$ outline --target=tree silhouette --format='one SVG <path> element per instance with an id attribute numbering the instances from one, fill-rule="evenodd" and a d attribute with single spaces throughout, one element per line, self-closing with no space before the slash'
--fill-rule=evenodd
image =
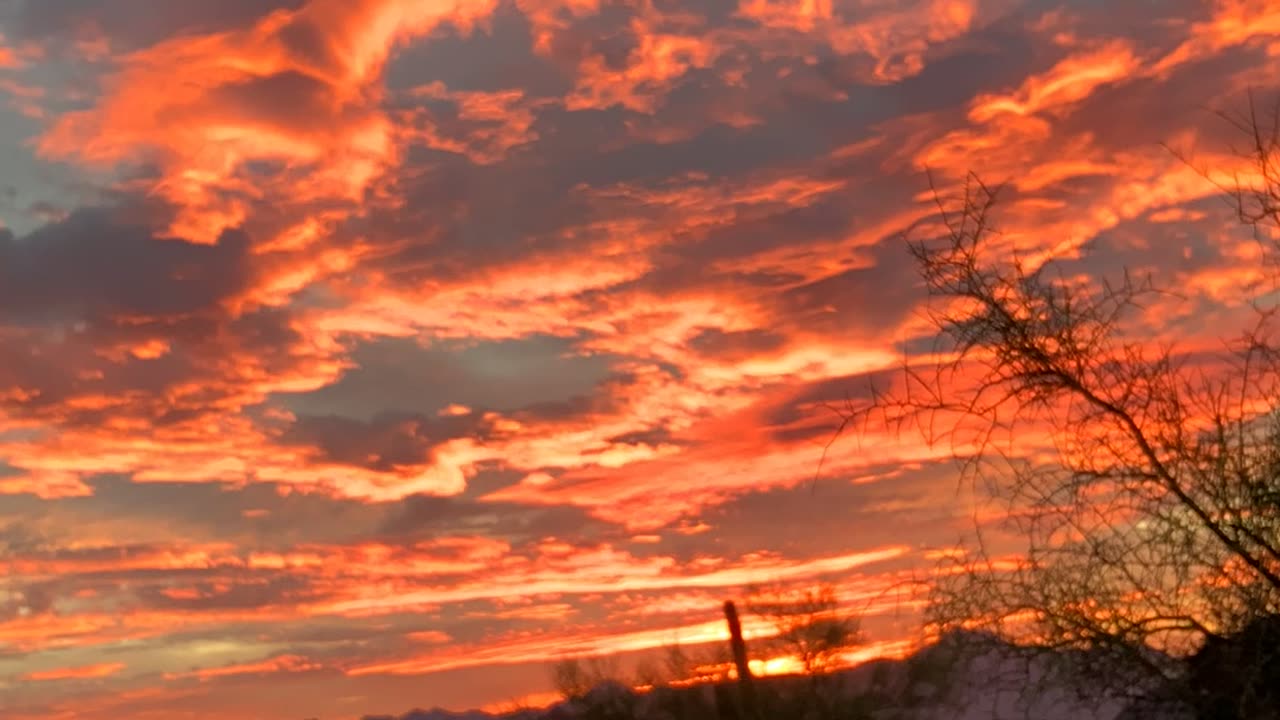
<path id="1" fill-rule="evenodd" d="M 568 658 L 557 662 L 553 668 L 553 679 L 557 690 L 573 709 L 576 717 L 582 720 L 632 720 L 637 717 L 637 697 L 630 687 L 620 681 L 621 674 L 617 657 Z"/>
<path id="2" fill-rule="evenodd" d="M 858 618 L 842 610 L 834 588 L 829 583 L 817 586 L 797 589 L 756 587 L 751 591 L 747 605 L 752 613 L 766 620 L 775 632 L 772 643 L 774 649 L 796 659 L 806 675 L 818 675 L 827 673 L 840 666 L 841 655 L 862 641 Z"/>
<path id="3" fill-rule="evenodd" d="M 834 587 L 827 583 L 811 587 L 793 588 L 778 586 L 753 588 L 748 596 L 747 609 L 770 624 L 775 633 L 770 642 L 773 651 L 798 660 L 805 678 L 801 693 L 782 698 L 786 707 L 781 710 L 784 717 L 848 717 L 843 706 L 846 693 L 829 674 L 843 666 L 843 654 L 862 642 L 859 619 L 841 607 Z"/>
<path id="4" fill-rule="evenodd" d="M 955 196 L 947 196 L 932 184 L 938 211 L 937 235 L 908 241 L 930 299 L 924 312 L 939 338 L 928 361 L 907 363 L 896 386 L 876 393 L 870 407 L 846 408 L 845 422 L 874 420 L 921 433 L 929 443 L 948 443 L 965 479 L 1000 502 L 1006 520 L 1001 527 L 1022 546 L 993 549 L 984 528 L 936 574 L 928 619 L 937 630 L 979 627 L 1026 648 L 1080 661 L 1070 671 L 1088 679 L 1099 692 L 1161 698 L 1210 717 L 1245 717 L 1205 711 L 1183 660 L 1199 650 L 1218 646 L 1280 613 L 1280 348 L 1275 332 L 1274 283 L 1255 295 L 1256 321 L 1248 331 L 1224 342 L 1224 351 L 1209 354 L 1151 342 L 1144 312 L 1169 297 L 1150 280 L 1122 272 L 1108 281 L 1083 280 L 1054 258 L 1022 253 L 992 225 L 1001 190 L 972 175 Z M 1229 186 L 1241 220 L 1256 227 L 1280 220 L 1277 128 L 1262 129 L 1255 112 L 1244 123 L 1254 141 L 1246 152 L 1263 172 Z M 1274 672 L 1274 659 L 1218 651 L 1214 664 L 1229 663 L 1229 675 L 1260 677 Z"/>

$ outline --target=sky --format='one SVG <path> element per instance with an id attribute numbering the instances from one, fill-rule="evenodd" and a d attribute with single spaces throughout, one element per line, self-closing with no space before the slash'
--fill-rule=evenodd
<path id="1" fill-rule="evenodd" d="M 1179 289 L 1181 304 L 1144 317 L 1150 336 L 1208 347 L 1259 279 L 1257 247 L 1196 167 L 1234 172 L 1233 130 L 1211 110 L 1240 110 L 1251 88 L 1266 98 L 1280 65 L 1280 5 L 1258 0 L 225 0 L 0 0 L 0 714 L 7 718 L 343 719 L 422 706 L 477 707 L 548 690 L 547 663 L 566 654 L 641 650 L 722 637 L 718 604 L 751 583 L 831 581 L 866 617 L 873 648 L 891 648 L 911 627 L 884 594 L 978 522 L 942 449 L 873 425 L 823 451 L 838 421 L 826 405 L 861 398 L 929 344 L 922 289 L 901 237 L 935 213 L 925 169 L 945 195 L 972 171 L 1007 188 L 996 217 L 1002 235 L 1052 256 L 1084 278 L 1138 268 Z"/>

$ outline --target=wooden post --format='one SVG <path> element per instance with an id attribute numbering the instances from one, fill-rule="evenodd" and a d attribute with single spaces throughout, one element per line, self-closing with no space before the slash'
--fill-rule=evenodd
<path id="1" fill-rule="evenodd" d="M 732 600 L 724 602 L 724 612 L 729 627 L 731 648 L 737 671 L 740 699 L 741 717 L 745 720 L 756 720 L 760 717 L 756 700 L 752 678 L 749 667 L 746 648 L 738 615 L 734 604 Z"/>

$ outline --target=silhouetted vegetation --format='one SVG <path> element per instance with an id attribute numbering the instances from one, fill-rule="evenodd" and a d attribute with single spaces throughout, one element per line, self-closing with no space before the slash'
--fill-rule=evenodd
<path id="1" fill-rule="evenodd" d="M 774 633 L 766 645 L 771 655 L 796 661 L 806 681 L 783 697 L 795 717 L 836 717 L 842 706 L 843 692 L 838 677 L 833 677 L 831 672 L 843 666 L 843 654 L 861 642 L 858 618 L 840 608 L 834 587 L 826 584 L 807 588 L 755 588 L 749 594 L 748 607 L 752 613 L 766 620 Z"/>
<path id="2" fill-rule="evenodd" d="M 1275 280 L 1253 290 L 1256 322 L 1216 353 L 1151 343 L 1149 324 L 1178 299 L 1151 280 L 1121 270 L 1101 281 L 1081 276 L 1069 259 L 1031 255 L 996 230 L 994 211 L 1004 191 L 972 176 L 955 197 L 936 187 L 940 233 L 908 244 L 930 295 L 927 317 L 939 334 L 932 365 L 907 364 L 897 386 L 878 394 L 869 408 L 849 408 L 845 421 L 872 421 L 921 432 L 930 443 L 948 443 L 965 479 L 1000 502 L 1007 542 L 992 548 L 983 529 L 935 576 L 928 618 L 936 632 L 978 627 L 1056 663 L 1047 683 L 1073 682 L 1086 693 L 1127 696 L 1152 712 L 1162 709 L 1203 718 L 1263 718 L 1280 716 L 1273 690 L 1278 658 L 1255 638 L 1273 632 L 1280 605 L 1280 343 L 1276 335 Z M 1265 129 L 1253 112 L 1239 126 L 1248 131 L 1256 183 L 1229 187 L 1240 220 L 1255 227 L 1266 253 L 1274 260 L 1280 220 L 1279 113 Z"/>
<path id="3" fill-rule="evenodd" d="M 775 633 L 769 645 L 775 654 L 793 658 L 798 661 L 804 674 L 811 676 L 821 676 L 840 666 L 841 654 L 861 643 L 858 618 L 840 608 L 834 587 L 828 584 L 798 589 L 778 588 L 754 588 L 749 593 L 747 605 L 752 613 L 768 621 Z"/>
<path id="4" fill-rule="evenodd" d="M 870 682 L 848 683 L 842 655 L 862 641 L 856 617 L 840 607 L 834 588 L 826 584 L 808 588 L 769 587 L 752 589 L 745 604 L 747 614 L 765 621 L 772 634 L 751 644 L 751 660 L 773 658 L 796 663 L 796 673 L 755 677 L 745 684 L 738 670 L 748 662 L 746 642 L 739 645 L 732 639 L 736 609 L 726 602 L 726 618 L 731 630 L 730 643 L 694 651 L 677 645 L 667 648 L 664 669 L 646 662 L 637 670 L 637 684 L 644 692 L 629 691 L 618 667 L 595 659 L 566 659 L 553 669 L 554 681 L 565 702 L 547 713 L 547 720 L 561 717 L 650 720 L 682 720 L 686 718 L 723 718 L 727 720 L 790 718 L 797 720 L 854 720 L 873 717 L 873 710 L 886 704 Z"/>

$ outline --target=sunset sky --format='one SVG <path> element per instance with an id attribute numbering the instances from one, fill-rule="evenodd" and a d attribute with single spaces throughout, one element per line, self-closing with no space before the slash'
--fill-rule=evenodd
<path id="1" fill-rule="evenodd" d="M 1162 144 L 1228 174 L 1233 130 L 1209 110 L 1241 110 L 1252 87 L 1266 100 L 1280 68 L 1280 4 L 1259 0 L 229 0 L 0 0 L 0 715 L 8 719 L 334 720 L 439 705 L 464 709 L 548 690 L 547 661 L 567 653 L 639 650 L 720 637 L 719 603 L 751 582 L 835 580 L 847 602 L 867 609 L 872 641 L 891 644 L 912 630 L 879 595 L 978 521 L 941 449 L 872 426 L 832 447 L 814 480 L 837 418 L 823 404 L 865 397 L 868 383 L 929 346 L 920 287 L 900 233 L 933 213 L 924 168 L 946 192 L 972 170 L 1009 191 L 997 217 L 1004 236 L 1051 253 L 1083 276 L 1144 269 L 1181 291 L 1181 306 L 1148 316 L 1151 336 L 1210 344 L 1257 280 L 1257 251 L 1213 186 Z"/>

